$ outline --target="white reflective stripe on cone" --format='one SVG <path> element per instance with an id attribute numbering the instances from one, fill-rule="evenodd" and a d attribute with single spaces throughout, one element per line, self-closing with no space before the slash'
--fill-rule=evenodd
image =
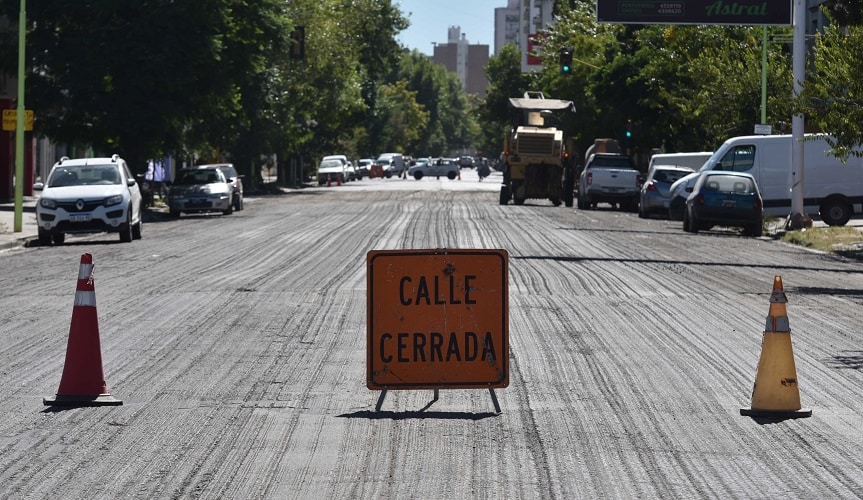
<path id="1" fill-rule="evenodd" d="M 77 291 L 75 295 L 74 306 L 85 306 L 96 307 L 96 300 L 94 291 Z"/>
<path id="2" fill-rule="evenodd" d="M 82 279 L 89 278 L 92 274 L 93 268 L 93 264 L 81 264 L 79 268 L 79 272 L 78 279 Z"/>

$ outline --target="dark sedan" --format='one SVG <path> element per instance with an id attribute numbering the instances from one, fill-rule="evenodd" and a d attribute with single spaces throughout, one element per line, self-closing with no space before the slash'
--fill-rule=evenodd
<path id="1" fill-rule="evenodd" d="M 742 227 L 746 236 L 758 237 L 762 235 L 762 227 L 763 203 L 755 180 L 750 174 L 727 171 L 708 171 L 701 172 L 686 202 L 683 225 L 684 230 L 691 233 L 709 229 L 715 225 Z"/>

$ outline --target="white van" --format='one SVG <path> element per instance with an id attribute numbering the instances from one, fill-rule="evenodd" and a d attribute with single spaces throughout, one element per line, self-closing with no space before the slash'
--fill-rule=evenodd
<path id="1" fill-rule="evenodd" d="M 399 153 L 385 153 L 380 155 L 376 161 L 376 164 L 380 165 L 384 165 L 384 175 L 388 178 L 394 175 L 398 177 L 404 172 L 406 173 L 406 169 L 403 154 Z"/>
<path id="2" fill-rule="evenodd" d="M 713 152 L 708 151 L 706 152 L 693 152 L 671 153 L 662 153 L 654 154 L 650 159 L 648 167 L 648 175 L 656 165 L 661 165 L 687 167 L 695 171 L 699 170 L 710 157 L 712 156 Z"/>
<path id="3" fill-rule="evenodd" d="M 850 156 L 844 164 L 832 154 L 832 150 L 824 136 L 808 134 L 804 142 L 803 175 L 804 193 L 804 211 L 808 214 L 818 214 L 825 223 L 832 226 L 844 226 L 853 214 L 863 212 L 863 158 Z M 793 137 L 789 135 L 736 136 L 722 144 L 700 170 L 719 170 L 749 172 L 755 177 L 763 199 L 765 213 L 782 217 L 789 215 L 791 208 L 791 177 Z"/>

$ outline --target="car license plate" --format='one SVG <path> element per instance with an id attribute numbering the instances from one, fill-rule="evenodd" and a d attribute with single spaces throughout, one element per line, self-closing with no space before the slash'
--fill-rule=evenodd
<path id="1" fill-rule="evenodd" d="M 722 202 L 722 206 L 725 207 L 736 207 L 736 200 L 723 200 Z"/>
<path id="2" fill-rule="evenodd" d="M 70 215 L 70 221 L 73 222 L 87 222 L 91 220 L 91 214 L 73 214 L 75 215 Z"/>

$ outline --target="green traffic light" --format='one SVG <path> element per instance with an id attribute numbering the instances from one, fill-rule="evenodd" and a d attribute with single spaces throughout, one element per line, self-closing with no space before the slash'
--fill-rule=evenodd
<path id="1" fill-rule="evenodd" d="M 565 64 L 562 68 L 563 72 L 567 73 L 570 72 L 571 69 L 570 66 L 566 65 Z"/>
<path id="2" fill-rule="evenodd" d="M 631 138 L 632 134 L 631 131 L 627 130 L 625 134 L 627 138 Z"/>

